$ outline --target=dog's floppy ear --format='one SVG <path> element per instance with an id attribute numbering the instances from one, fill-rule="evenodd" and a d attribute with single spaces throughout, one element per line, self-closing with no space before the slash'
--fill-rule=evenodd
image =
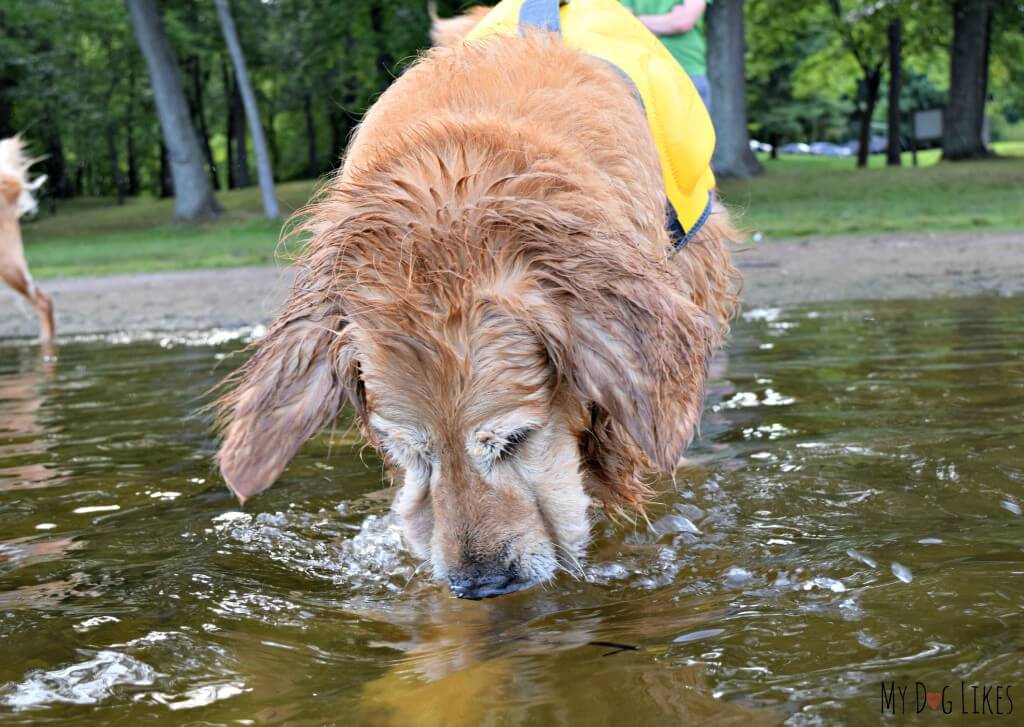
<path id="1" fill-rule="evenodd" d="M 549 348 L 561 349 L 554 358 L 583 401 L 597 405 L 621 427 L 659 470 L 668 472 L 676 469 L 698 426 L 702 410 L 707 368 L 713 347 L 714 329 L 707 315 L 692 302 L 663 283 L 626 278 L 615 282 L 611 288 L 585 297 L 573 296 L 561 307 L 561 339 L 549 342 Z"/>
<path id="2" fill-rule="evenodd" d="M 218 402 L 224 427 L 224 436 L 217 457 L 223 477 L 230 488 L 243 501 L 270 487 L 305 441 L 337 417 L 345 398 L 352 401 L 360 414 L 364 407 L 364 396 L 351 340 L 351 330 L 341 314 L 320 312 L 305 315 L 292 313 L 278 320 L 253 355 L 237 374 L 238 386 Z"/>

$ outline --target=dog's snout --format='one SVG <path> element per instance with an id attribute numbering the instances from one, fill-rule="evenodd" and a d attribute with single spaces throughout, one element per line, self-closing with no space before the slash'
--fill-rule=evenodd
<path id="1" fill-rule="evenodd" d="M 524 584 L 517 580 L 516 573 L 512 570 L 495 573 L 472 573 L 453 575 L 449 577 L 449 584 L 451 592 L 459 598 L 477 600 L 504 595 L 521 589 Z"/>

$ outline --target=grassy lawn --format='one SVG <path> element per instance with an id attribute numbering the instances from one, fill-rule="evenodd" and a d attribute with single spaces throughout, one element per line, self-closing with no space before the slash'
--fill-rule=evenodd
<path id="1" fill-rule="evenodd" d="M 195 226 L 172 224 L 173 200 L 133 199 L 119 207 L 108 199 L 82 199 L 60 204 L 56 215 L 43 217 L 24 226 L 23 231 L 30 268 L 36 278 L 270 264 L 274 259 L 282 222 L 263 218 L 259 189 L 254 188 L 218 193 L 216 197 L 226 212 L 215 221 Z M 305 180 L 278 185 L 277 192 L 284 214 L 288 215 L 306 203 L 314 192 L 315 182 Z"/>
<path id="2" fill-rule="evenodd" d="M 903 168 L 885 168 L 883 155 L 872 156 L 868 170 L 854 169 L 855 160 L 790 156 L 771 161 L 763 154 L 764 176 L 744 181 L 724 180 L 721 186 L 723 199 L 736 211 L 744 228 L 771 238 L 890 232 L 986 229 L 1024 229 L 1024 142 L 1009 142 L 995 145 L 1002 158 L 982 162 L 938 163 L 939 150 L 919 152 L 918 168 L 910 167 L 910 154 L 905 154 Z"/>
<path id="3" fill-rule="evenodd" d="M 902 168 L 886 169 L 882 155 L 873 156 L 869 170 L 855 170 L 853 160 L 789 156 L 774 161 L 764 158 L 765 175 L 749 181 L 722 183 L 722 197 L 739 214 L 742 226 L 770 238 L 910 231 L 930 231 L 980 229 L 1024 229 L 1024 141 L 995 145 L 1002 158 L 983 162 L 939 164 L 937 150 L 919 153 L 919 168 L 910 167 L 909 153 Z M 274 261 L 281 224 L 263 219 L 258 188 L 217 194 L 226 213 L 216 221 L 198 226 L 171 225 L 172 200 L 134 199 L 119 207 L 107 199 L 84 199 L 61 204 L 56 215 L 43 217 L 25 225 L 24 234 L 29 263 L 36 278 L 267 264 Z M 279 184 L 277 191 L 286 214 L 302 206 L 315 190 L 312 180 Z"/>

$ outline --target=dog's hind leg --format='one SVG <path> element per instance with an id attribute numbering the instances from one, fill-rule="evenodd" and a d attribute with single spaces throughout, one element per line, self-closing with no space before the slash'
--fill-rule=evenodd
<path id="1" fill-rule="evenodd" d="M 40 341 L 46 343 L 52 342 L 55 332 L 52 301 L 41 289 L 36 286 L 26 268 L 18 265 L 0 266 L 0 277 L 31 304 L 36 311 L 40 326 Z"/>
<path id="2" fill-rule="evenodd" d="M 40 334 L 39 338 L 42 343 L 48 343 L 52 342 L 55 336 L 55 328 L 52 302 L 49 296 L 43 292 L 40 288 L 34 286 L 34 305 L 36 309 L 40 324 Z"/>

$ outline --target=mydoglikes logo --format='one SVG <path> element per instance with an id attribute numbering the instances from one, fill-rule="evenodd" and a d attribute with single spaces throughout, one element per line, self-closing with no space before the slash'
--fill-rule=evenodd
<path id="1" fill-rule="evenodd" d="M 880 713 L 894 715 L 918 714 L 927 710 L 947 714 L 1001 716 L 1013 715 L 1014 705 L 1011 693 L 1013 685 L 972 684 L 964 682 L 954 685 L 942 685 L 940 689 L 933 689 L 921 682 L 903 683 L 884 680 L 881 684 Z"/>

